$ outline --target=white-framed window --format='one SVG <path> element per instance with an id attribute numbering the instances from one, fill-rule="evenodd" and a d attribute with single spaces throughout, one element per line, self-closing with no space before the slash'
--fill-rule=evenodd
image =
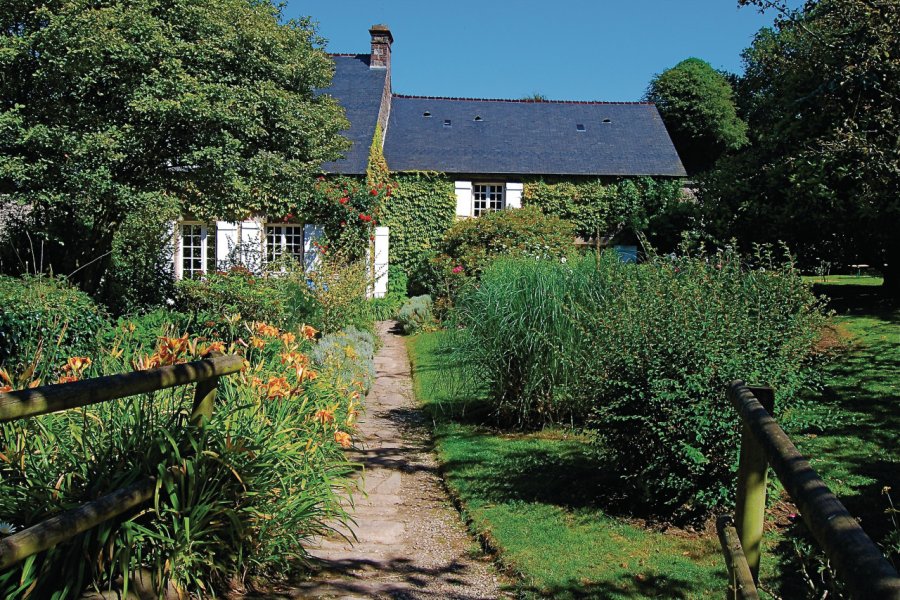
<path id="1" fill-rule="evenodd" d="M 215 225 L 197 222 L 181 222 L 178 227 L 178 247 L 176 259 L 176 275 L 181 278 L 200 278 L 203 274 L 216 271 L 216 230 Z"/>
<path id="2" fill-rule="evenodd" d="M 491 211 L 503 210 L 505 206 L 505 187 L 503 183 L 473 183 L 472 188 L 473 207 L 472 216 L 477 217 Z"/>
<path id="3" fill-rule="evenodd" d="M 281 260 L 286 257 L 292 257 L 302 264 L 304 249 L 304 226 L 300 224 L 266 224 L 265 229 L 265 254 L 267 263 L 273 263 Z"/>

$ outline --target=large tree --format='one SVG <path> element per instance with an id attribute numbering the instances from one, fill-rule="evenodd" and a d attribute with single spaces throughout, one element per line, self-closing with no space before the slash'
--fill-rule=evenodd
<path id="1" fill-rule="evenodd" d="M 746 0 L 742 2 L 780 11 L 774 28 L 762 30 L 744 56 L 746 72 L 739 86 L 740 105 L 750 127 L 751 145 L 722 161 L 704 184 L 702 199 L 723 237 L 731 235 L 748 242 L 784 240 L 809 264 L 819 261 L 865 263 L 884 268 L 886 288 L 896 295 L 900 292 L 900 121 L 900 4 L 895 0 L 812 0 L 794 12 L 778 1 Z"/>
<path id="2" fill-rule="evenodd" d="M 689 175 L 709 169 L 724 152 L 738 148 L 747 142 L 746 125 L 737 115 L 732 88 L 725 76 L 715 70 L 706 62 L 697 58 L 689 58 L 653 77 L 649 85 L 645 99 L 655 103 Z"/>
<path id="3" fill-rule="evenodd" d="M 90 290 L 102 279 L 116 233 L 131 215 L 158 215 L 165 206 L 199 218 L 239 218 L 254 210 L 284 215 L 303 200 L 323 162 L 337 158 L 347 142 L 338 134 L 347 124 L 336 101 L 313 90 L 328 86 L 334 69 L 311 23 L 305 20 L 284 22 L 279 9 L 265 0 L 193 0 L 189 2 L 147 0 L 5 0 L 0 7 L 0 199 L 32 205 L 38 238 L 31 246 L 43 254 L 42 264 L 64 274 L 80 268 L 77 279 Z"/>

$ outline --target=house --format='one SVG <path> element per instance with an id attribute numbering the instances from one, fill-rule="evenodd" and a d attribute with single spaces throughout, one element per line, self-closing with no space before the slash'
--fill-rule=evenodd
<path id="1" fill-rule="evenodd" d="M 322 166 L 325 173 L 364 177 L 369 161 L 369 147 L 380 128 L 385 159 L 392 173 L 427 171 L 444 173 L 454 181 L 457 218 L 477 217 L 487 211 L 521 207 L 525 180 L 536 177 L 581 178 L 650 176 L 677 179 L 687 175 L 654 104 L 565 101 L 482 99 L 413 96 L 394 93 L 391 83 L 392 34 L 387 26 L 377 24 L 370 29 L 371 47 L 369 54 L 334 54 L 335 70 L 332 87 L 321 91 L 335 97 L 344 108 L 351 127 L 344 134 L 352 144 L 342 159 Z M 182 277 L 206 271 L 213 255 L 220 259 L 239 243 L 260 248 L 263 259 L 290 254 L 310 265 L 316 260 L 311 242 L 323 232 L 313 224 L 249 222 L 239 224 L 217 223 L 215 235 L 202 223 L 182 223 L 176 255 L 176 273 Z M 383 268 L 387 261 L 389 231 L 378 228 L 374 261 Z M 386 276 L 377 281 L 376 296 L 386 290 Z"/>

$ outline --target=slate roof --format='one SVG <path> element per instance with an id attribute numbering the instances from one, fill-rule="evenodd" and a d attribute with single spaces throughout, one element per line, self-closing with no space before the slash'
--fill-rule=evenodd
<path id="1" fill-rule="evenodd" d="M 332 55 L 336 67 L 331 87 L 320 91 L 336 98 L 344 109 L 347 118 L 351 124 L 351 128 L 341 133 L 351 141 L 352 145 L 343 159 L 323 165 L 323 170 L 328 173 L 347 174 L 365 174 L 369 149 L 374 135 L 387 73 L 387 69 L 369 69 L 370 54 L 357 55 Z"/>
<path id="2" fill-rule="evenodd" d="M 447 173 L 549 175 L 633 175 L 686 176 L 685 171 L 655 105 L 647 103 L 610 103 L 588 102 L 493 100 L 421 97 L 394 95 L 385 145 L 385 155 L 391 171 L 429 170 Z"/>

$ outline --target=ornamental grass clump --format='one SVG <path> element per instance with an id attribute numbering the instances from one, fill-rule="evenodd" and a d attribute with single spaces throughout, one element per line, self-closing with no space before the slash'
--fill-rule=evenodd
<path id="1" fill-rule="evenodd" d="M 736 462 L 738 416 L 725 398 L 726 385 L 735 378 L 776 387 L 776 417 L 796 405 L 799 391 L 811 381 L 814 346 L 824 321 L 822 306 L 789 263 L 780 263 L 762 252 L 750 265 L 731 252 L 699 257 L 653 258 L 641 265 L 623 264 L 613 253 L 564 262 L 521 260 L 501 260 L 486 269 L 479 285 L 460 296 L 456 312 L 459 328 L 453 350 L 471 369 L 472 377 L 488 387 L 493 408 L 499 420 L 528 427 L 567 421 L 595 430 L 601 451 L 618 470 L 634 501 L 668 513 L 695 514 L 727 503 Z"/>

